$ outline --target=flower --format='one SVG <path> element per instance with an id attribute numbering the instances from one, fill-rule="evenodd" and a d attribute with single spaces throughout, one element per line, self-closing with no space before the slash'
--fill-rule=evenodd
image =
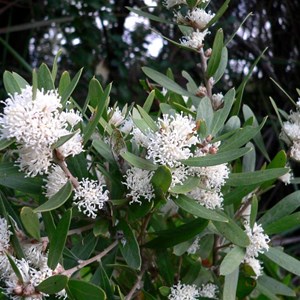
<path id="1" fill-rule="evenodd" d="M 18 147 L 19 155 L 17 162 L 21 170 L 25 171 L 27 175 L 33 177 L 39 174 L 47 174 L 52 163 L 52 145 L 59 140 L 59 138 L 72 133 L 68 128 L 71 126 L 71 128 L 81 120 L 80 115 L 72 110 L 63 112 L 62 111 L 61 99 L 56 90 L 50 90 L 46 92 L 38 90 L 36 92 L 36 97 L 33 101 L 32 87 L 26 86 L 20 94 L 16 93 L 4 101 L 5 106 L 4 111 L 0 118 L 0 127 L 1 125 L 0 139 L 6 139 L 15 138 Z M 63 156 L 75 155 L 82 152 L 81 136 L 78 132 L 69 140 L 58 149 Z"/>
<path id="2" fill-rule="evenodd" d="M 125 177 L 126 181 L 122 183 L 127 186 L 127 187 L 130 192 L 126 194 L 127 197 L 131 197 L 133 199 L 128 203 L 131 204 L 135 202 L 136 202 L 140 204 L 142 203 L 141 198 L 143 198 L 149 201 L 155 196 L 153 187 L 150 181 L 154 173 L 155 172 L 140 169 L 135 167 L 134 167 L 127 169 Z"/>
<path id="3" fill-rule="evenodd" d="M 45 193 L 48 198 L 52 197 L 53 196 L 66 184 L 68 179 L 67 178 L 64 172 L 61 168 L 60 166 L 56 165 L 54 166 L 53 166 L 46 180 L 46 186 L 45 184 L 46 193 Z"/>
<path id="4" fill-rule="evenodd" d="M 187 19 L 189 24 L 194 28 L 195 28 L 199 30 L 203 30 L 206 26 L 211 20 L 213 18 L 215 14 L 213 14 L 210 12 L 207 13 L 204 9 L 203 9 L 196 8 L 188 12 L 186 18 Z"/>
<path id="5" fill-rule="evenodd" d="M 181 284 L 181 282 L 176 283 L 178 284 L 172 286 L 171 289 L 171 294 L 169 294 L 168 299 L 171 300 L 197 300 L 200 295 L 199 290 L 196 285 L 191 285 Z"/>
<path id="6" fill-rule="evenodd" d="M 222 93 L 216 93 L 218 94 L 213 94 L 212 97 L 212 104 L 214 108 L 214 109 L 218 109 L 221 105 L 223 103 L 224 99 L 223 99 L 224 97 Z"/>
<path id="7" fill-rule="evenodd" d="M 215 285 L 211 283 L 207 283 L 209 284 L 203 284 L 200 290 L 199 295 L 200 297 L 204 297 L 208 298 L 217 299 L 216 293 L 218 292 L 218 287 Z"/>
<path id="8" fill-rule="evenodd" d="M 192 32 L 191 34 L 187 36 L 183 36 L 181 40 L 180 39 L 180 43 L 184 46 L 196 49 L 197 50 L 201 49 L 203 46 L 204 39 L 205 37 L 209 32 L 207 29 L 203 31 L 201 31 L 197 30 Z"/>
<path id="9" fill-rule="evenodd" d="M 222 208 L 223 204 L 223 197 L 222 193 L 218 192 L 211 190 L 213 191 L 202 189 L 204 188 L 197 187 L 188 194 L 199 203 L 209 209 L 213 210 L 217 208 Z"/>
<path id="10" fill-rule="evenodd" d="M 9 249 L 10 245 L 10 237 L 12 234 L 13 233 L 9 230 L 10 226 L 5 218 L 1 218 L 0 216 L 0 255 L 5 255 L 5 251 L 6 251 Z"/>
<path id="11" fill-rule="evenodd" d="M 116 109 L 110 108 L 108 108 L 108 114 L 110 117 L 108 123 L 114 125 L 116 127 L 118 127 L 124 120 L 125 119 L 124 116 L 121 111 L 119 107 L 114 108 Z"/>
<path id="12" fill-rule="evenodd" d="M 268 236 L 269 235 L 264 234 L 264 231 L 261 225 L 254 223 L 253 228 L 251 228 L 248 222 L 244 223 L 246 233 L 249 238 L 250 242 L 246 249 L 245 257 L 244 258 L 244 262 L 250 265 L 255 273 L 256 274 L 256 278 L 260 276 L 261 274 L 261 269 L 260 262 L 256 259 L 260 253 L 265 253 L 263 252 L 268 251 L 269 247 L 268 244 L 270 240 Z"/>
<path id="13" fill-rule="evenodd" d="M 154 133 L 152 132 L 148 134 L 149 142 L 147 148 L 147 159 L 152 159 L 155 164 L 166 165 L 171 168 L 180 166 L 181 164 L 179 160 L 189 158 L 192 154 L 190 147 L 196 144 L 198 140 L 195 129 L 196 122 L 189 116 L 184 116 L 181 114 L 170 115 L 164 114 L 163 119 L 159 119 L 157 123 L 159 130 Z"/>
<path id="14" fill-rule="evenodd" d="M 97 211 L 102 209 L 106 201 L 108 201 L 108 190 L 104 190 L 106 186 L 95 180 L 84 179 L 79 182 L 79 186 L 75 190 L 73 201 L 77 205 L 78 209 L 89 217 L 96 218 Z"/>
<path id="15" fill-rule="evenodd" d="M 278 179 L 282 181 L 285 185 L 287 185 L 291 183 L 291 179 L 293 179 L 293 172 L 291 168 L 288 167 L 290 166 L 285 166 L 289 168 L 289 171 L 285 174 L 279 177 Z"/>

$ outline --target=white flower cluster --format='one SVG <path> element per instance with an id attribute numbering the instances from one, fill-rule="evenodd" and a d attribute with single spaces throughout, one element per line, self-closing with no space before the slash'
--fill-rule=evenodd
<path id="1" fill-rule="evenodd" d="M 196 300 L 200 297 L 204 297 L 213 299 L 217 299 L 218 287 L 215 285 L 210 283 L 206 284 L 203 284 L 201 288 L 199 288 L 195 285 L 191 285 L 183 284 L 180 282 L 176 283 L 178 284 L 172 286 L 171 289 L 171 293 L 168 297 L 169 300 Z"/>
<path id="2" fill-rule="evenodd" d="M 289 116 L 289 120 L 283 123 L 283 126 L 281 134 L 281 138 L 287 142 L 288 144 L 292 144 L 291 148 L 290 149 L 290 156 L 294 159 L 298 161 L 300 161 L 300 99 L 297 103 L 297 111 L 292 111 Z"/>
<path id="3" fill-rule="evenodd" d="M 15 138 L 18 145 L 19 158 L 17 162 L 21 170 L 25 171 L 27 175 L 33 177 L 39 174 L 47 173 L 52 163 L 52 150 L 51 146 L 61 137 L 72 133 L 73 128 L 81 119 L 80 115 L 72 110 L 64 112 L 62 110 L 61 100 L 56 90 L 52 90 L 45 92 L 37 90 L 35 99 L 33 99 L 32 87 L 28 86 L 22 90 L 20 94 L 16 93 L 9 98 L 2 102 L 5 104 L 4 112 L 0 117 L 0 128 L 1 126 L 0 139 L 6 139 Z M 63 156 L 75 155 L 83 151 L 82 149 L 81 136 L 78 131 L 75 135 L 64 144 L 58 148 L 59 153 Z"/>
<path id="4" fill-rule="evenodd" d="M 51 270 L 47 265 L 48 258 L 42 243 L 34 243 L 30 240 L 24 237 L 23 233 L 16 234 L 19 238 L 19 242 L 26 258 L 18 259 L 13 255 L 13 250 L 10 244 L 9 238 L 12 233 L 9 230 L 9 226 L 4 218 L 0 218 L 0 278 L 4 285 L 3 292 L 11 299 L 15 300 L 28 299 L 26 300 L 35 299 L 41 299 L 50 295 L 38 291 L 36 288 L 41 282 L 49 277 L 58 273 L 64 269 L 59 264 L 55 270 Z M 9 254 L 17 267 L 23 279 L 21 282 L 13 269 L 7 257 Z M 55 295 L 60 298 L 66 298 L 66 294 L 65 290 L 63 290 Z"/>
<path id="5" fill-rule="evenodd" d="M 245 231 L 250 240 L 250 244 L 247 246 L 245 256 L 243 261 L 250 266 L 253 270 L 255 274 L 254 278 L 258 278 L 261 274 L 262 268 L 260 261 L 257 258 L 260 253 L 265 253 L 263 252 L 268 251 L 269 247 L 268 244 L 270 240 L 268 236 L 269 235 L 264 234 L 264 230 L 263 230 L 262 226 L 255 223 L 252 229 L 251 228 L 248 222 L 245 222 L 244 227 L 245 225 Z"/>
<path id="6" fill-rule="evenodd" d="M 99 181 L 89 179 L 85 178 L 81 181 L 79 181 L 79 185 L 74 191 L 74 195 L 73 199 L 74 203 L 78 208 L 82 212 L 89 217 L 96 218 L 97 211 L 102 209 L 105 202 L 109 200 L 108 191 L 105 184 L 104 177 L 99 174 Z M 46 190 L 45 195 L 49 198 L 56 194 L 67 182 L 67 178 L 65 174 L 60 167 L 56 165 L 53 167 L 46 180 L 46 184 L 45 186 Z"/>

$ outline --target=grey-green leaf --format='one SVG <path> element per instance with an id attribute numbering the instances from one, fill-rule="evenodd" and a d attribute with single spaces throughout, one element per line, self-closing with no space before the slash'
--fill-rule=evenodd
<path id="1" fill-rule="evenodd" d="M 38 291 L 42 292 L 46 294 L 54 294 L 59 292 L 65 288 L 67 284 L 68 280 L 68 276 L 59 274 L 47 278 L 44 280 L 36 287 Z"/>
<path id="2" fill-rule="evenodd" d="M 158 166 L 153 164 L 151 161 L 145 159 L 135 155 L 129 152 L 125 152 L 121 153 L 121 155 L 123 158 L 133 166 L 139 168 L 139 169 L 148 170 L 152 171 L 157 170 Z"/>
<path id="3" fill-rule="evenodd" d="M 39 219 L 37 213 L 34 212 L 32 208 L 28 207 L 23 207 L 21 210 L 20 215 L 22 223 L 26 230 L 34 239 L 39 240 L 40 240 L 40 228 Z"/>
<path id="4" fill-rule="evenodd" d="M 237 246 L 236 246 L 228 252 L 224 258 L 220 266 L 220 275 L 227 275 L 231 273 L 237 268 L 238 268 L 243 259 L 245 255 L 245 250 Z"/>

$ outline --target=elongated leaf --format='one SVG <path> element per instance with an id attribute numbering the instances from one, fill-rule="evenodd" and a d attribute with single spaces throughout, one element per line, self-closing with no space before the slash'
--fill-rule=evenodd
<path id="1" fill-rule="evenodd" d="M 137 106 L 137 107 L 141 115 L 145 121 L 148 125 L 151 130 L 155 132 L 159 130 L 159 127 L 157 125 L 144 109 L 138 105 Z"/>
<path id="2" fill-rule="evenodd" d="M 76 87 L 81 76 L 83 68 L 81 68 L 76 74 L 73 79 L 72 79 L 70 83 L 64 90 L 61 96 L 61 101 L 63 105 L 65 105 L 67 101 Z"/>
<path id="3" fill-rule="evenodd" d="M 276 248 L 270 247 L 268 251 L 262 255 L 268 258 L 286 270 L 298 276 L 300 276 L 300 261 L 291 256 Z"/>
<path id="4" fill-rule="evenodd" d="M 111 164 L 115 164 L 116 162 L 110 148 L 106 143 L 101 140 L 96 139 L 94 140 L 93 140 L 92 144 L 96 151 Z"/>
<path id="5" fill-rule="evenodd" d="M 40 195 L 42 192 L 42 188 L 43 182 L 41 178 L 37 177 L 31 178 L 33 177 L 25 177 L 25 175 L 19 171 L 18 167 L 17 167 L 12 163 L 6 162 L 2 162 L 4 163 L 0 163 L 0 185 L 1 185 L 29 194 L 35 194 Z"/>
<path id="6" fill-rule="evenodd" d="M 227 253 L 222 262 L 220 266 L 220 275 L 227 275 L 233 272 L 238 268 L 243 259 L 245 255 L 245 250 L 239 247 L 235 246 L 231 251 Z"/>
<path id="7" fill-rule="evenodd" d="M 52 75 L 48 67 L 45 63 L 42 63 L 37 72 L 38 80 L 38 89 L 41 90 L 43 89 L 44 91 L 53 90 L 55 89 L 53 80 Z"/>
<path id="8" fill-rule="evenodd" d="M 109 95 L 111 90 L 112 84 L 109 84 L 106 88 L 103 93 L 99 94 L 97 106 L 96 110 L 93 114 L 92 120 L 90 120 L 84 131 L 83 144 L 85 145 L 92 135 L 94 131 L 97 126 L 105 108 L 106 108 L 109 102 Z"/>
<path id="9" fill-rule="evenodd" d="M 15 142 L 15 139 L 4 139 L 0 140 L 0 151 L 5 149 Z"/>
<path id="10" fill-rule="evenodd" d="M 154 81 L 158 83 L 162 86 L 169 90 L 174 92 L 180 95 L 194 97 L 196 96 L 190 93 L 175 82 L 169 78 L 167 76 L 152 69 L 147 67 L 143 67 L 142 69 L 145 74 Z"/>
<path id="11" fill-rule="evenodd" d="M 273 222 L 273 220 L 268 226 L 264 227 L 264 229 L 265 233 L 269 235 L 274 234 L 280 233 L 285 231 L 293 229 L 298 228 L 300 227 L 300 212 L 298 212 L 293 214 L 285 216 L 278 220 Z"/>
<path id="12" fill-rule="evenodd" d="M 196 216 L 200 217 L 204 219 L 213 220 L 221 222 L 228 222 L 228 219 L 214 210 L 210 210 L 199 204 L 197 201 L 179 193 L 178 197 L 173 199 L 176 205 L 177 205 L 182 209 Z"/>
<path id="13" fill-rule="evenodd" d="M 36 288 L 37 290 L 46 294 L 54 294 L 59 292 L 65 288 L 67 284 L 68 280 L 68 276 L 58 274 L 60 275 L 56 275 L 49 277 L 40 283 Z"/>
<path id="14" fill-rule="evenodd" d="M 15 226 L 16 222 L 11 216 L 8 216 L 8 220 L 10 225 L 10 230 L 12 233 L 12 235 L 10 237 L 10 242 L 14 250 L 15 256 L 19 259 L 25 258 L 24 252 L 19 239 L 18 239 L 16 230 Z"/>
<path id="15" fill-rule="evenodd" d="M 214 80 L 214 84 L 216 84 L 222 77 L 226 69 L 228 61 L 228 51 L 225 45 L 222 49 L 220 62 L 218 67 L 216 71 L 213 76 Z"/>
<path id="16" fill-rule="evenodd" d="M 21 220 L 26 230 L 30 235 L 31 236 L 37 240 L 40 240 L 40 227 L 38 215 L 29 207 L 23 207 L 20 214 Z"/>
<path id="17" fill-rule="evenodd" d="M 147 19 L 155 21 L 160 23 L 171 24 L 173 23 L 171 22 L 166 20 L 166 19 L 158 17 L 149 13 L 143 11 L 139 9 L 134 8 L 126 6 L 126 10 L 127 9 L 132 12 L 138 15 L 146 18 Z"/>
<path id="18" fill-rule="evenodd" d="M 123 152 L 125 153 L 121 153 L 121 156 L 128 162 L 133 166 L 144 170 L 148 170 L 152 171 L 157 170 L 158 166 L 153 164 L 151 161 L 144 159 L 133 154 L 129 152 Z"/>
<path id="19" fill-rule="evenodd" d="M 211 100 L 207 97 L 204 97 L 199 104 L 198 108 L 197 109 L 197 113 L 196 120 L 198 121 L 200 120 L 205 121 L 207 128 L 207 133 L 205 134 L 210 134 L 211 132 L 211 126 L 213 118 L 213 109 L 211 104 Z"/>
<path id="20" fill-rule="evenodd" d="M 62 49 L 59 49 L 56 55 L 55 56 L 53 63 L 52 69 L 51 73 L 53 82 L 55 83 L 57 72 L 58 67 L 57 65 L 58 59 L 61 55 L 62 53 Z"/>
<path id="21" fill-rule="evenodd" d="M 21 93 L 21 89 L 18 83 L 15 79 L 11 72 L 7 71 L 5 71 L 3 75 L 3 81 L 5 89 L 7 93 L 13 95 L 16 93 Z"/>
<path id="22" fill-rule="evenodd" d="M 53 270 L 55 269 L 58 263 L 61 258 L 66 241 L 67 235 L 71 221 L 72 213 L 71 208 L 64 213 L 64 214 L 58 224 L 56 230 L 55 235 L 55 239 L 53 239 L 51 245 L 50 243 L 48 259 L 47 263 L 49 267 Z"/>
<path id="23" fill-rule="evenodd" d="M 249 239 L 247 235 L 244 230 L 237 225 L 233 220 L 228 217 L 227 217 L 229 221 L 226 223 L 224 223 L 213 221 L 214 224 L 217 229 L 222 235 L 223 236 L 234 244 L 238 246 L 245 247 L 247 247 L 249 243 Z"/>
<path id="24" fill-rule="evenodd" d="M 297 191 L 287 196 L 270 209 L 260 218 L 258 222 L 265 228 L 266 227 L 273 222 L 275 222 L 280 219 L 290 214 L 298 208 L 300 207 L 300 191 Z"/>
<path id="25" fill-rule="evenodd" d="M 169 189 L 171 193 L 180 194 L 185 194 L 193 190 L 198 185 L 200 181 L 198 177 L 190 177 L 186 179 L 182 184 L 178 184 L 173 187 L 172 187 Z"/>
<path id="26" fill-rule="evenodd" d="M 152 248 L 168 248 L 188 240 L 192 238 L 204 230 L 208 224 L 207 220 L 199 218 L 180 226 L 167 230 L 155 232 L 158 236 L 144 245 L 145 247 Z"/>
<path id="27" fill-rule="evenodd" d="M 236 294 L 238 282 L 239 274 L 239 268 L 235 268 L 237 269 L 233 272 L 225 276 L 225 279 L 223 293 L 223 298 L 221 299 L 232 300 L 236 300 Z"/>
<path id="28" fill-rule="evenodd" d="M 275 168 L 277 169 L 263 170 L 253 172 L 237 173 L 233 173 L 229 174 L 229 178 L 226 180 L 226 184 L 230 186 L 234 186 L 251 185 L 262 183 L 269 180 L 278 178 L 279 177 L 287 173 L 290 170 L 287 168 Z"/>
<path id="29" fill-rule="evenodd" d="M 32 72 L 32 99 L 35 100 L 37 95 L 38 85 L 38 77 L 36 69 L 33 69 Z"/>
<path id="30" fill-rule="evenodd" d="M 10 255 L 6 253 L 6 255 L 11 266 L 16 276 L 21 283 L 23 283 L 23 279 L 22 274 L 18 268 L 18 267 L 14 260 Z"/>
<path id="31" fill-rule="evenodd" d="M 213 118 L 211 128 L 211 132 L 212 136 L 214 136 L 221 130 L 224 125 L 225 122 L 228 117 L 234 101 L 235 97 L 235 92 L 234 88 L 231 88 L 225 95 L 223 100 L 224 102 L 224 107 L 215 112 Z"/>
<path id="32" fill-rule="evenodd" d="M 82 260 L 85 260 L 89 258 L 94 251 L 98 241 L 98 237 L 97 239 L 91 231 L 90 233 L 83 238 L 80 243 L 76 244 L 72 249 L 72 253 L 78 258 Z"/>
<path id="33" fill-rule="evenodd" d="M 156 191 L 166 193 L 168 190 L 171 184 L 172 180 L 172 176 L 171 172 L 169 168 L 165 166 L 159 166 L 155 172 L 151 179 L 151 182 L 155 190 Z"/>
<path id="34" fill-rule="evenodd" d="M 69 134 L 62 136 L 58 139 L 58 141 L 51 145 L 52 150 L 53 149 L 56 149 L 63 145 L 64 144 L 79 132 L 81 131 L 79 129 Z"/>
<path id="35" fill-rule="evenodd" d="M 97 79 L 93 77 L 90 81 L 89 84 L 87 99 L 83 111 L 85 111 L 87 106 L 89 105 L 95 109 L 96 109 L 97 106 L 99 102 L 99 96 L 103 94 L 103 89 L 100 83 Z"/>
<path id="36" fill-rule="evenodd" d="M 190 75 L 190 74 L 185 71 L 182 71 L 182 75 L 188 82 L 186 86 L 187 86 L 187 89 L 190 93 L 195 94 L 197 93 L 198 87 L 198 86 Z"/>
<path id="37" fill-rule="evenodd" d="M 217 70 L 219 66 L 221 60 L 221 56 L 223 47 L 223 41 L 224 37 L 223 30 L 221 29 L 219 29 L 215 37 L 212 50 L 212 54 L 208 62 L 208 64 L 206 72 L 206 77 L 209 78 L 213 76 Z"/>
<path id="38" fill-rule="evenodd" d="M 93 276 L 91 283 L 95 284 L 97 286 L 101 287 L 104 291 L 106 293 L 107 299 L 112 299 L 114 298 L 113 294 L 113 290 L 108 276 L 100 261 L 100 263 L 99 266 Z"/>
<path id="39" fill-rule="evenodd" d="M 220 19 L 221 17 L 226 11 L 228 7 L 228 5 L 230 1 L 231 0 L 226 0 L 222 5 L 213 18 L 208 23 L 205 28 L 208 28 Z"/>
<path id="40" fill-rule="evenodd" d="M 14 72 L 12 72 L 12 74 L 14 78 L 18 84 L 21 89 L 27 88 L 25 87 L 30 85 L 29 84 L 23 77 L 22 77 L 18 74 Z"/>
<path id="41" fill-rule="evenodd" d="M 224 205 L 237 204 L 241 202 L 243 197 L 244 197 L 253 191 L 258 187 L 257 183 L 256 185 L 243 186 L 237 187 L 226 194 L 224 196 Z"/>
<path id="42" fill-rule="evenodd" d="M 61 76 L 59 83 L 58 92 L 59 90 L 59 94 L 61 97 L 66 90 L 69 85 L 70 85 L 71 81 L 70 75 L 69 72 L 65 71 L 64 71 Z"/>
<path id="43" fill-rule="evenodd" d="M 256 220 L 258 209 L 258 200 L 256 195 L 253 195 L 251 203 L 250 221 L 250 226 L 252 229 L 254 225 Z"/>
<path id="44" fill-rule="evenodd" d="M 153 103 L 155 96 L 155 90 L 152 90 L 149 94 L 143 105 L 143 109 L 148 113 L 149 113 Z"/>
<path id="45" fill-rule="evenodd" d="M 79 300 L 88 300 L 86 299 L 93 300 L 105 300 L 107 299 L 104 291 L 99 287 L 95 285 L 82 280 L 78 280 L 72 279 L 68 281 L 68 289 L 74 299 Z"/>
<path id="46" fill-rule="evenodd" d="M 199 157 L 195 157 L 180 161 L 185 165 L 190 166 L 200 167 L 207 166 L 213 166 L 232 161 L 244 155 L 250 151 L 252 149 L 244 147 L 246 148 L 236 149 L 234 149 L 230 151 L 218 152 L 220 153 L 214 154 L 208 154 L 205 156 Z"/>
<path id="47" fill-rule="evenodd" d="M 257 135 L 257 133 L 259 133 L 261 129 L 264 125 L 266 121 L 265 117 L 263 121 L 259 126 L 245 126 L 244 128 L 240 128 L 235 134 L 225 141 L 224 142 L 220 147 L 220 151 L 223 151 L 241 147 L 242 146 Z"/>
<path id="48" fill-rule="evenodd" d="M 68 182 L 54 195 L 47 201 L 34 210 L 34 212 L 44 212 L 53 210 L 58 208 L 64 204 L 69 198 L 73 190 L 73 187 L 70 181 L 66 181 Z"/>
<path id="49" fill-rule="evenodd" d="M 121 220 L 117 225 L 117 229 L 124 233 L 124 242 L 119 244 L 119 248 L 128 266 L 134 269 L 140 269 L 141 265 L 141 258 L 139 246 L 136 239 L 135 235 L 130 227 L 125 220 Z"/>

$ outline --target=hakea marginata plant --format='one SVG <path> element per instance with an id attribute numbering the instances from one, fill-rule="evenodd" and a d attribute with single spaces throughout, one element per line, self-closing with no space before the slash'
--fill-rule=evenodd
<path id="1" fill-rule="evenodd" d="M 174 31 L 175 22 L 184 33 L 180 41 L 172 41 L 184 51 L 191 51 L 196 54 L 195 68 L 201 66 L 202 78 L 194 78 L 185 71 L 186 87 L 182 87 L 175 82 L 172 71 L 168 69 L 168 76 L 146 67 L 142 69 L 149 79 L 142 84 L 148 95 L 144 105 L 110 105 L 111 83 L 104 88 L 95 77 L 90 81 L 86 101 L 81 107 L 72 93 L 81 75 L 80 70 L 71 81 L 67 72 L 63 72 L 57 83 L 57 56 L 51 71 L 44 63 L 32 74 L 32 85 L 15 72 L 4 72 L 4 83 L 8 96 L 1 102 L 3 109 L 0 118 L 0 283 L 2 296 L 8 299 L 117 299 L 197 300 L 202 299 L 278 299 L 277 295 L 296 297 L 295 287 L 290 273 L 300 276 L 300 262 L 275 246 L 285 243 L 285 233 L 297 228 L 299 213 L 292 213 L 299 208 L 300 193 L 295 191 L 270 208 L 264 204 L 264 211 L 258 211 L 259 201 L 265 200 L 265 192 L 273 188 L 277 179 L 286 183 L 295 182 L 291 168 L 299 158 L 300 135 L 299 101 L 282 126 L 281 138 L 291 147 L 287 155 L 282 150 L 270 160 L 260 132 L 265 120 L 260 125 L 250 107 L 243 105 L 243 119 L 239 113 L 245 82 L 237 90 L 219 91 L 217 84 L 224 74 L 227 61 L 227 49 L 222 29 L 215 30 L 215 24 L 227 8 L 227 0 L 219 10 L 211 12 L 209 0 L 163 0 L 164 9 L 172 10 L 174 17 L 170 22 Z M 261 169 L 257 169 L 255 143 L 268 160 Z M 209 45 L 207 34 L 215 40 Z"/>

